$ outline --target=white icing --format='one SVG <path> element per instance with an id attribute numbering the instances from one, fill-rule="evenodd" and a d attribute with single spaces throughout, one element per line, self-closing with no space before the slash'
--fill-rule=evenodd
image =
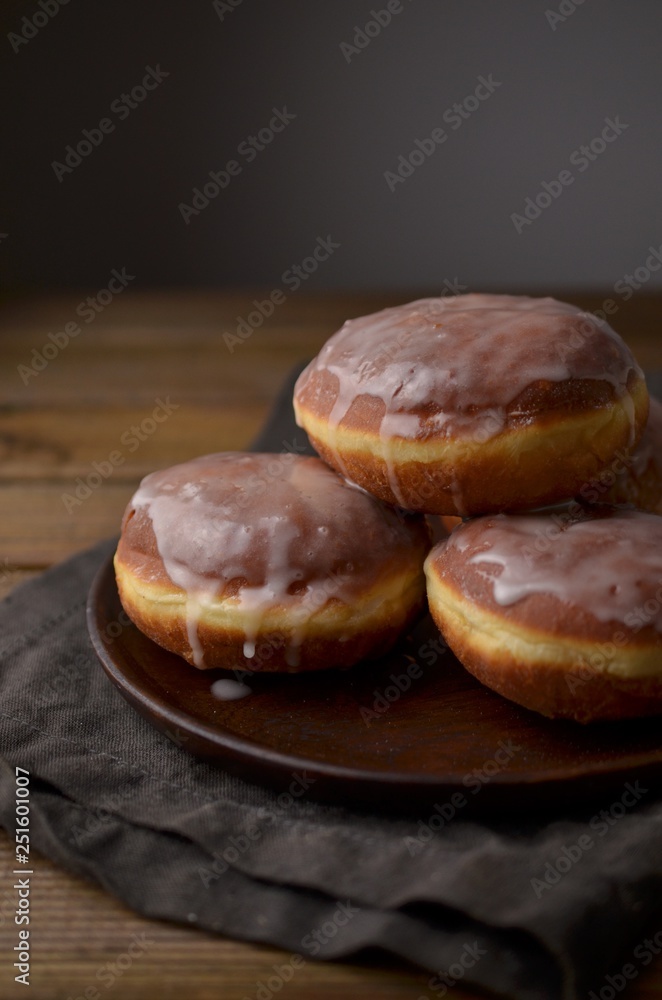
<path id="1" fill-rule="evenodd" d="M 434 434 L 460 434 L 482 443 L 503 431 L 515 399 L 537 381 L 560 382 L 570 379 L 602 380 L 613 386 L 629 414 L 632 437 L 635 431 L 634 406 L 626 387 L 630 371 L 641 373 L 628 348 L 609 325 L 567 303 L 548 298 L 472 294 L 459 296 L 425 299 L 348 321 L 327 343 L 299 378 L 294 395 L 299 398 L 312 374 L 324 370 L 336 378 L 338 391 L 327 419 L 328 442 L 340 471 L 348 473 L 337 446 L 338 430 L 357 396 L 372 396 L 384 405 L 379 437 L 389 483 L 396 501 L 403 502 L 394 467 L 394 439 L 424 439 Z M 452 488 L 457 502 L 462 510 L 460 483 Z"/>
<path id="2" fill-rule="evenodd" d="M 242 683 L 232 679 L 220 679 L 211 684 L 211 692 L 217 699 L 225 701 L 238 700 L 252 693 L 251 688 Z"/>
<path id="3" fill-rule="evenodd" d="M 243 654 L 254 661 L 265 615 L 272 609 L 286 609 L 288 616 L 288 633 L 284 638 L 286 662 L 298 667 L 309 618 L 333 597 L 351 607 L 363 590 L 373 585 L 390 562 L 411 564 L 411 549 L 422 536 L 419 523 L 403 521 L 396 513 L 346 482 L 317 458 L 287 456 L 287 462 L 272 455 L 231 453 L 207 456 L 145 477 L 129 505 L 149 517 L 160 556 L 169 579 L 186 593 L 187 636 L 195 666 L 206 666 L 198 629 L 203 611 L 223 596 L 240 611 L 244 635 Z"/>
<path id="4" fill-rule="evenodd" d="M 459 550 L 470 565 L 480 566 L 482 574 L 491 585 L 495 601 L 502 606 L 512 605 L 533 594 L 548 594 L 587 611 L 601 622 L 616 621 L 632 628 L 639 610 L 644 609 L 648 622 L 662 632 L 662 517 L 637 511 L 620 510 L 609 516 L 580 516 L 541 514 L 499 515 L 466 523 L 450 536 L 446 545 Z"/>

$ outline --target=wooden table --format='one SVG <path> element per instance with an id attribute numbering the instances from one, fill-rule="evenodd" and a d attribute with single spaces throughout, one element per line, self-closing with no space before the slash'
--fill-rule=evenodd
<path id="1" fill-rule="evenodd" d="M 268 290 L 240 293 L 121 293 L 87 324 L 75 311 L 89 293 L 71 293 L 35 300 L 24 298 L 3 303 L 0 329 L 0 594 L 80 549 L 117 532 L 121 514 L 139 479 L 150 471 L 203 453 L 246 447 L 259 428 L 284 376 L 297 361 L 311 356 L 345 318 L 398 302 L 397 296 L 291 294 L 251 336 L 227 347 L 222 334 L 232 333 Z M 111 989 L 125 1000 L 184 997 L 188 1000 L 232 1000 L 255 996 L 258 980 L 268 978 L 283 953 L 275 949 L 235 942 L 187 928 L 145 920 L 95 886 L 56 868 L 46 857 L 36 856 L 31 900 L 33 941 L 32 997 L 49 1000 L 92 996 L 98 969 L 122 955 L 135 933 L 147 932 L 154 943 Z M 427 974 L 377 955 L 358 964 L 307 964 L 281 992 L 281 997 L 327 1000 L 337 997 L 413 1000 L 426 993 Z M 633 347 L 643 367 L 662 368 L 662 296 L 638 296 L 619 306 L 611 321 Z M 118 449 L 125 459 L 83 503 L 68 511 L 61 497 Z M 14 924 L 0 917 L 0 998 L 24 997 L 26 989 L 13 983 Z M 633 1000 L 662 996 L 662 961 L 642 973 L 626 995 Z M 12 884 L 9 840 L 0 832 L 0 914 Z M 153 434 L 144 422 L 161 399 L 178 406 Z M 589 309 L 601 308 L 605 296 L 564 296 Z M 78 323 L 81 331 L 65 345 L 66 323 Z M 128 443 L 138 436 L 144 438 L 134 448 Z"/>

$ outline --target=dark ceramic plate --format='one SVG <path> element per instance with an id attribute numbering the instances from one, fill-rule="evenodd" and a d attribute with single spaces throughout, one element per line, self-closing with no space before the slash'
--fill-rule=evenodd
<path id="1" fill-rule="evenodd" d="M 294 774 L 303 775 L 311 797 L 405 809 L 436 803 L 443 814 L 469 804 L 484 809 L 540 807 L 595 796 L 622 795 L 626 781 L 655 782 L 662 777 L 661 719 L 582 726 L 576 723 L 551 721 L 515 705 L 479 685 L 441 645 L 437 631 L 427 617 L 392 654 L 350 670 L 285 676 L 255 675 L 249 683 L 253 693 L 239 701 L 220 701 L 211 693 L 212 682 L 229 675 L 221 671 L 199 671 L 153 643 L 132 625 L 117 625 L 123 618 L 111 560 L 99 572 L 90 592 L 87 609 L 89 632 L 103 668 L 127 700 L 148 720 L 186 750 L 215 761 L 225 769 L 255 782 L 286 790 Z"/>

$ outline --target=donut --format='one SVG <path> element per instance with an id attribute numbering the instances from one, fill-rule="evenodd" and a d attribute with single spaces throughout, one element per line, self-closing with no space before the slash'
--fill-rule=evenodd
<path id="1" fill-rule="evenodd" d="M 579 498 L 585 502 L 594 503 L 629 504 L 649 512 L 662 513 L 662 403 L 651 396 L 648 420 L 639 444 L 632 452 L 619 452 L 603 472 L 579 491 Z"/>
<path id="2" fill-rule="evenodd" d="M 127 615 L 146 636 L 196 667 L 291 672 L 348 666 L 386 651 L 421 611 L 425 602 L 424 558 L 429 548 L 429 534 L 423 518 L 394 511 L 342 479 L 318 458 L 286 454 L 219 453 L 201 457 L 146 476 L 128 505 L 114 562 L 119 595 Z"/>
<path id="3" fill-rule="evenodd" d="M 471 294 L 420 300 L 346 322 L 299 376 L 293 396 L 297 423 L 306 430 L 315 449 L 333 468 L 383 501 L 414 511 L 462 516 L 542 506 L 570 498 L 604 469 L 619 450 L 635 447 L 647 421 L 648 397 L 643 374 L 626 345 L 609 325 L 571 305 L 548 298 Z"/>
<path id="4" fill-rule="evenodd" d="M 430 550 L 425 566 L 430 612 L 448 644 L 465 668 L 486 686 L 514 702 L 547 716 L 586 722 L 643 716 L 662 713 L 662 516 L 608 505 L 576 511 L 576 504 L 562 512 L 488 515 L 463 522 L 447 539 Z"/>

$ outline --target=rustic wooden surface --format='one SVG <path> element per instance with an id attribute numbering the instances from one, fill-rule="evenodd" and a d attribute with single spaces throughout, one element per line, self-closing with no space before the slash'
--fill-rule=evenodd
<path id="1" fill-rule="evenodd" d="M 297 361 L 311 356 L 344 319 L 398 301 L 400 295 L 291 295 L 253 335 L 230 352 L 222 340 L 251 309 L 251 300 L 265 293 L 251 291 L 227 293 L 127 293 L 117 298 L 25 385 L 17 366 L 33 364 L 33 348 L 40 352 L 49 336 L 76 319 L 76 307 L 86 293 L 4 302 L 0 325 L 0 595 L 54 563 L 116 531 L 124 507 L 139 479 L 150 471 L 205 452 L 246 447 L 259 428 L 284 376 Z M 141 918 L 96 887 L 55 867 L 49 860 L 36 854 L 31 898 L 33 955 L 30 995 L 41 1000 L 92 999 L 110 992 L 127 1000 L 183 998 L 187 1000 L 233 1000 L 256 995 L 258 981 L 268 978 L 285 953 Z M 428 975 L 380 955 L 352 964 L 306 964 L 278 996 L 327 1000 L 342 996 L 391 1000 L 414 1000 L 427 993 Z M 662 368 L 662 297 L 638 296 L 620 306 L 611 321 L 632 347 L 644 367 Z M 0 831 L 0 997 L 7 1000 L 26 995 L 24 987 L 13 984 L 12 955 L 16 929 L 7 912 L 11 896 L 12 857 L 7 836 Z M 84 502 L 69 512 L 62 498 L 116 449 L 125 460 Z M 125 953 L 133 935 L 145 933 L 151 945 L 109 989 L 95 977 L 100 969 Z M 167 399 L 178 408 L 131 452 L 123 437 L 150 415 L 158 400 Z M 643 972 L 624 995 L 632 1000 L 662 997 L 662 961 Z M 563 296 L 589 309 L 600 308 L 605 296 Z"/>

